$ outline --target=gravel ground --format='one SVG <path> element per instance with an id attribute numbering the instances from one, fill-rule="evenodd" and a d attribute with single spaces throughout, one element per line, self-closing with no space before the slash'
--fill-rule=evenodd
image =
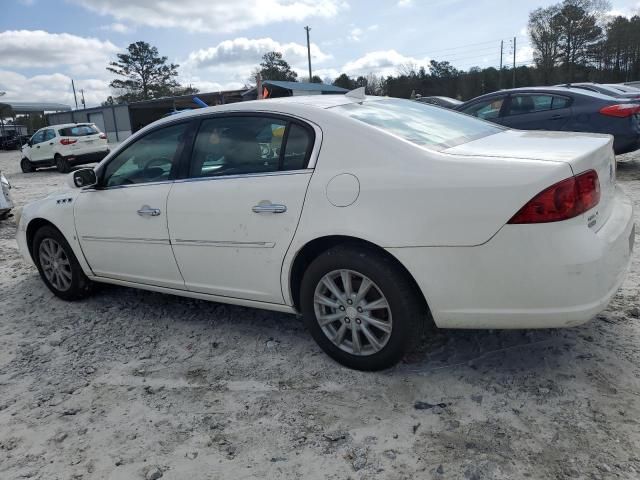
<path id="1" fill-rule="evenodd" d="M 42 284 L 35 269 L 24 264 L 17 252 L 14 221 L 0 221 L 0 479 L 240 479 L 257 478 L 401 479 L 640 478 L 640 248 L 636 249 L 631 273 L 607 310 L 588 324 L 573 329 L 525 331 L 445 331 L 434 333 L 403 364 L 383 373 L 361 373 L 341 368 L 318 349 L 297 317 L 117 287 L 104 287 L 96 296 L 82 302 L 66 303 L 54 297 Z M 61 187 L 65 177 L 54 170 L 25 174 L 19 172 L 17 152 L 0 154 L 0 168 L 14 185 L 13 195 L 18 206 Z M 619 180 L 640 209 L 640 153 L 619 163 Z"/>

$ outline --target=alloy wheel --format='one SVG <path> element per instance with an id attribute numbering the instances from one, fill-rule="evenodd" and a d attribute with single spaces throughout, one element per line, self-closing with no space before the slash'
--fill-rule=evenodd
<path id="1" fill-rule="evenodd" d="M 72 277 L 71 263 L 62 246 L 55 240 L 51 238 L 46 238 L 40 243 L 39 250 L 39 258 L 41 267 L 46 278 L 54 287 L 60 291 L 66 291 L 71 287 Z"/>
<path id="2" fill-rule="evenodd" d="M 379 287 L 370 279 L 364 275 L 352 270 L 341 269 L 329 272 L 319 281 L 314 294 L 314 308 L 317 322 L 328 339 L 337 347 L 350 354 L 360 356 L 372 355 L 382 350 L 389 340 L 393 325 L 390 305 Z"/>

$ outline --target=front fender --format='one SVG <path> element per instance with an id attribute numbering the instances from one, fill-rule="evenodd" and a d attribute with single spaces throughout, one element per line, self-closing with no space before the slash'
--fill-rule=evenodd
<path id="1" fill-rule="evenodd" d="M 23 208 L 20 217 L 16 237 L 21 254 L 28 263 L 33 263 L 32 253 L 29 243 L 29 235 L 32 229 L 41 224 L 48 223 L 52 225 L 61 232 L 71 247 L 83 271 L 89 276 L 93 274 L 84 256 L 76 234 L 74 215 L 74 205 L 80 190 L 68 190 L 61 192 L 55 193 L 45 198 L 29 204 Z"/>

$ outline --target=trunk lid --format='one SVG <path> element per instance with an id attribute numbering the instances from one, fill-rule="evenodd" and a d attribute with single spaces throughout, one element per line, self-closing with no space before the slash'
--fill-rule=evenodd
<path id="1" fill-rule="evenodd" d="M 611 201 L 614 195 L 616 176 L 616 164 L 613 148 L 613 136 L 587 133 L 505 130 L 505 131 L 447 149 L 443 152 L 451 155 L 514 158 L 567 163 L 575 175 L 594 169 L 598 175 L 601 193 L 600 203 L 584 215 L 590 229 L 599 230 L 611 213 Z"/>

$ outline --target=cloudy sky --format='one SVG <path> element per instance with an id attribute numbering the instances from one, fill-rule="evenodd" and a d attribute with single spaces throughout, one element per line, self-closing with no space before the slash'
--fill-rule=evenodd
<path id="1" fill-rule="evenodd" d="M 85 91 L 87 106 L 100 104 L 110 93 L 108 85 L 113 76 L 104 67 L 131 42 L 143 40 L 155 46 L 174 63 L 180 64 L 180 81 L 206 91 L 242 87 L 264 53 L 273 50 L 281 51 L 300 76 L 307 75 L 305 25 L 311 26 L 313 74 L 332 79 L 343 72 L 354 75 L 373 73 L 385 75 L 394 73 L 405 64 L 427 65 L 430 59 L 448 60 L 459 68 L 498 65 L 500 40 L 505 40 L 505 61 L 512 58 L 511 39 L 517 37 L 517 63 L 528 64 L 532 56 L 525 28 L 529 10 L 556 2 L 545 0 L 326 0 L 3 0 L 0 9 L 0 91 L 6 91 L 5 99 L 29 101 L 52 101 L 72 104 L 71 79 Z M 627 15 L 640 10 L 640 0 L 612 0 L 613 12 Z"/>

